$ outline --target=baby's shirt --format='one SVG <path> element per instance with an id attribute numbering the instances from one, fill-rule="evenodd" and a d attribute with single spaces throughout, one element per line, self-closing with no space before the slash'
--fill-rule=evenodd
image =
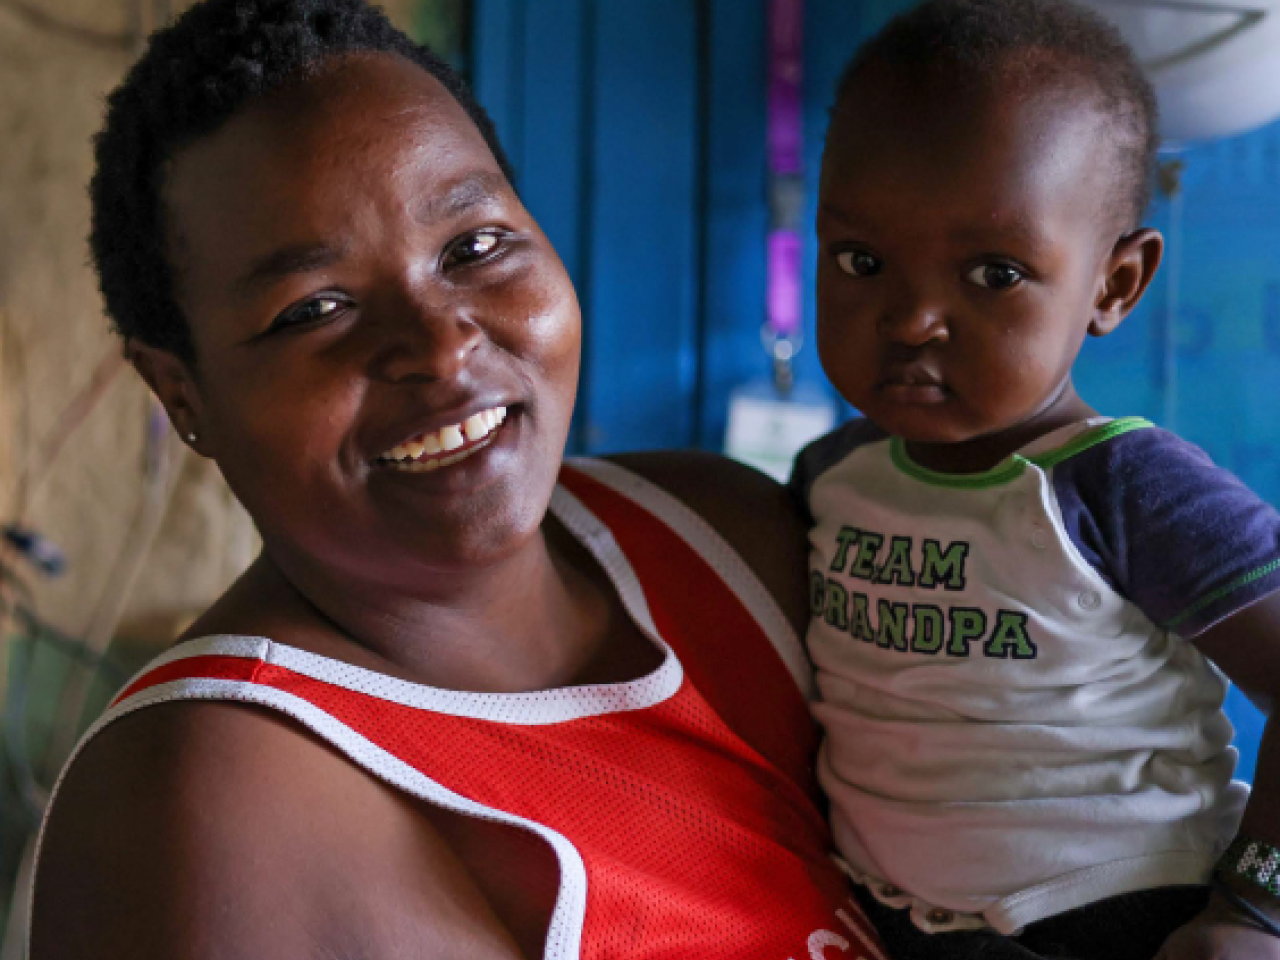
<path id="1" fill-rule="evenodd" d="M 1165 885 L 1204 882 L 1237 827 L 1248 789 L 1231 778 L 1236 760 L 1230 723 L 1222 712 L 1226 678 L 1186 640 L 1280 587 L 1280 516 L 1197 448 L 1140 419 L 1094 420 L 1055 431 L 983 475 L 939 475 L 912 462 L 903 444 L 866 421 L 853 421 L 804 449 L 791 483 L 812 515 L 810 649 L 821 698 L 813 710 L 827 733 L 818 761 L 820 782 L 831 798 L 834 837 L 854 876 L 889 903 L 911 906 L 916 923 L 931 931 L 989 925 L 1009 934 L 1036 920 L 1115 894 Z"/>

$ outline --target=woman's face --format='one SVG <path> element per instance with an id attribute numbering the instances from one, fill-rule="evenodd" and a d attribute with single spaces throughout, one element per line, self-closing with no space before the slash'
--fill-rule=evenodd
<path id="1" fill-rule="evenodd" d="M 164 190 L 168 245 L 179 303 L 191 328 L 197 359 L 188 384 L 189 426 L 254 518 L 276 560 L 316 565 L 328 574 L 421 588 L 423 570 L 448 571 L 501 558 L 528 540 L 542 522 L 567 435 L 578 372 L 580 317 L 573 289 L 557 255 L 514 193 L 478 130 L 441 84 L 422 69 L 395 55 L 363 55 L 333 62 L 321 73 L 257 102 L 174 158 Z"/>

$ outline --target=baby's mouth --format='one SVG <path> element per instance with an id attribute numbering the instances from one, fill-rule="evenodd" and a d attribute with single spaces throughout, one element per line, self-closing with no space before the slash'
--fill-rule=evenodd
<path id="1" fill-rule="evenodd" d="M 405 472 L 431 472 L 459 462 L 475 454 L 492 443 L 497 432 L 507 417 L 507 407 L 495 407 L 472 415 L 459 423 L 411 438 L 386 451 L 376 458 L 377 465 Z"/>
<path id="2" fill-rule="evenodd" d="M 916 365 L 893 370 L 882 378 L 879 383 L 879 388 L 882 393 L 899 402 L 933 404 L 941 402 L 947 398 L 948 391 L 942 380 L 931 370 Z"/>

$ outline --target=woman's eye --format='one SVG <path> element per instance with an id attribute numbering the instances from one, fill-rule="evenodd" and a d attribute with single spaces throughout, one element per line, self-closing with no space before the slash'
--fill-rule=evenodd
<path id="1" fill-rule="evenodd" d="M 876 275 L 881 272 L 882 266 L 880 259 L 865 251 L 844 251 L 836 254 L 836 260 L 840 269 L 847 274 L 860 277 L 867 277 Z"/>
<path id="2" fill-rule="evenodd" d="M 979 286 L 998 291 L 1011 289 L 1019 285 L 1025 278 L 1024 274 L 1016 268 L 1007 264 L 996 263 L 981 265 L 970 271 L 966 276 L 969 281 Z"/>
<path id="3" fill-rule="evenodd" d="M 345 298 L 329 297 L 315 297 L 294 306 L 281 313 L 272 324 L 272 328 L 320 323 L 341 315 L 350 304 Z"/>
<path id="4" fill-rule="evenodd" d="M 453 265 L 465 265 L 483 261 L 494 254 L 502 246 L 503 236 L 498 230 L 484 230 L 467 235 L 454 242 L 449 248 L 446 254 L 446 263 Z"/>

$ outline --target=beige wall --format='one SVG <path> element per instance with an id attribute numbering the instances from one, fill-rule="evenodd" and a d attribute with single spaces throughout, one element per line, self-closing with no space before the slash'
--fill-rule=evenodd
<path id="1" fill-rule="evenodd" d="M 100 124 L 103 97 L 120 79 L 135 55 L 128 37 L 143 17 L 163 17 L 165 0 L 0 0 L 0 518 L 10 519 L 22 466 L 30 462 L 73 396 L 119 345 L 104 318 L 93 275 L 86 265 L 87 184 L 91 171 L 91 137 Z M 251 526 L 211 466 L 172 443 L 176 482 L 166 508 L 154 493 L 146 509 L 143 458 L 149 399 L 140 381 L 127 367 L 116 377 L 100 404 L 66 445 L 29 501 L 25 520 L 63 546 L 72 565 L 63 579 L 38 583 L 38 610 L 51 623 L 74 635 L 115 619 L 114 605 L 127 594 L 122 632 L 158 640 L 177 622 L 208 604 L 252 556 L 257 543 Z M 146 550 L 132 591 L 128 589 L 126 554 Z M 396 21 L 406 25 L 414 0 L 384 3 Z M 145 524 L 156 523 L 154 543 Z"/>

